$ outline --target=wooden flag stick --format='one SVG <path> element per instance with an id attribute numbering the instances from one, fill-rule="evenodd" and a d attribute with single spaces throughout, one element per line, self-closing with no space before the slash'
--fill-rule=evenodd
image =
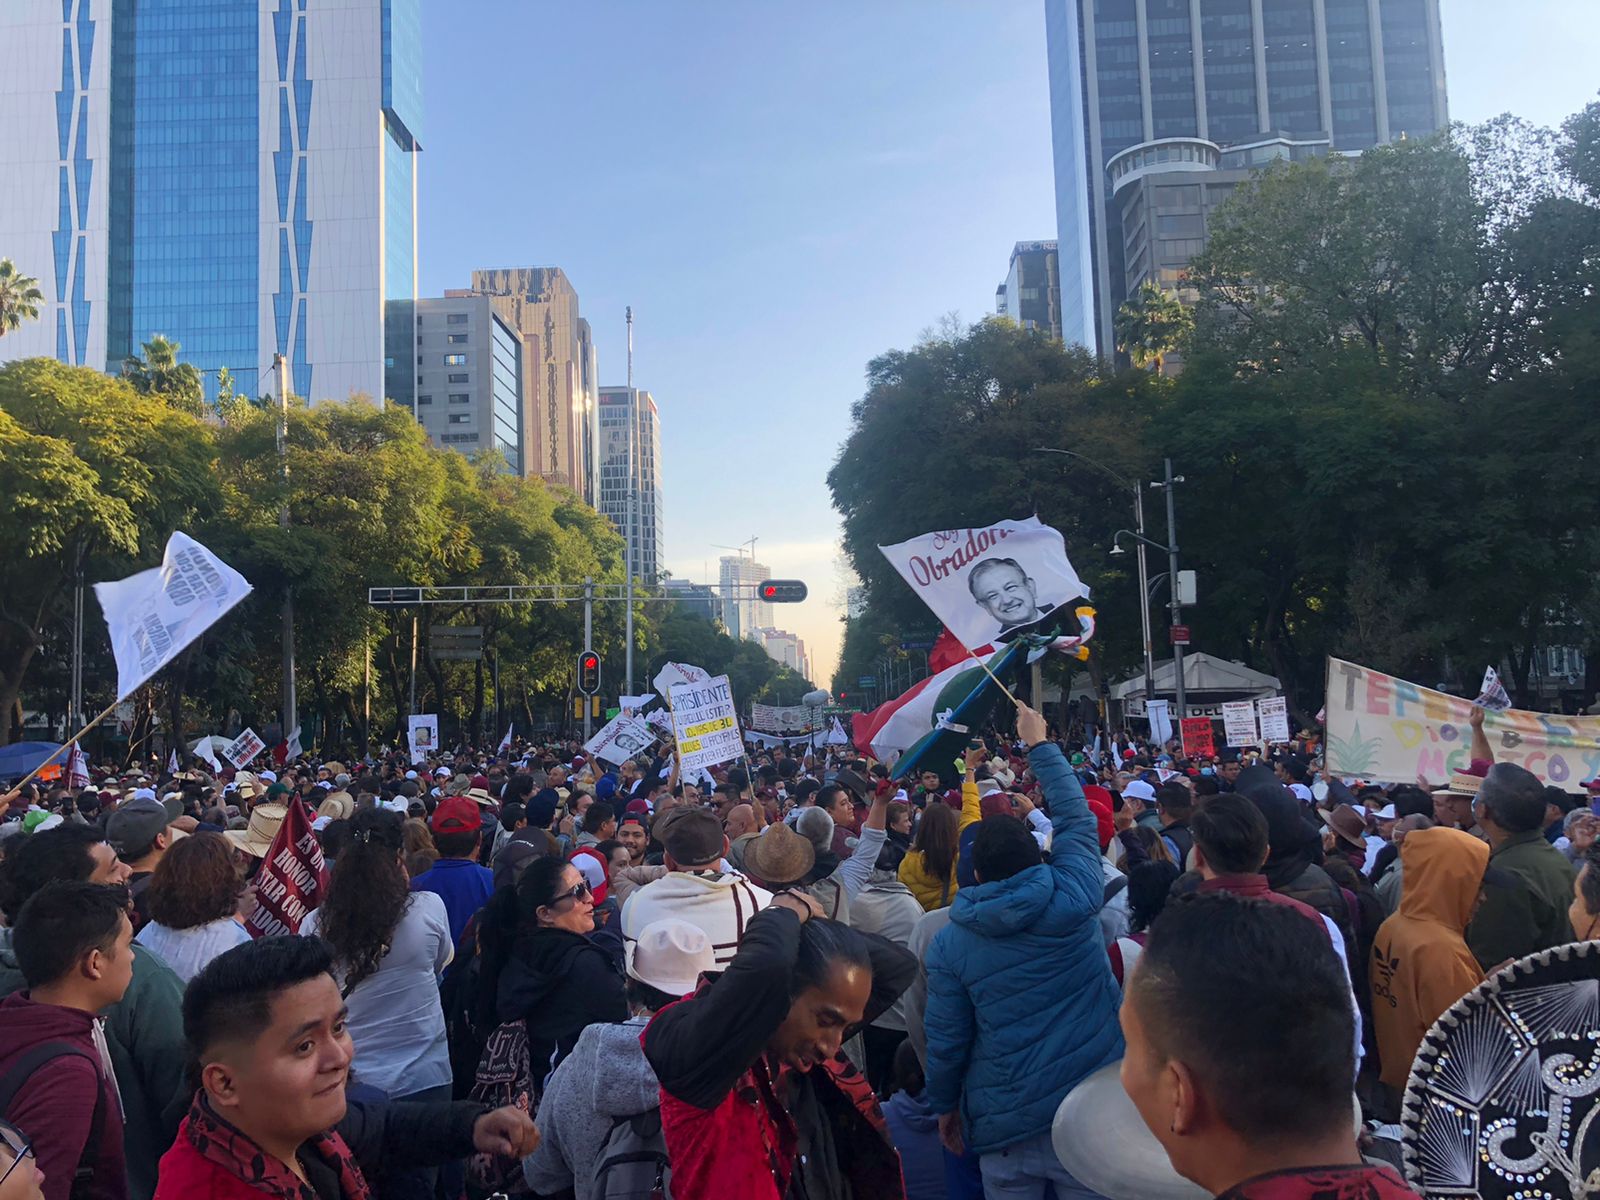
<path id="1" fill-rule="evenodd" d="M 982 669 L 999 688 L 1006 697 L 1016 706 L 1020 707 L 1021 703 L 989 668 L 986 662 L 981 659 L 969 648 L 964 647 L 970 658 L 978 664 Z"/>
<path id="2" fill-rule="evenodd" d="M 117 700 L 95 717 L 68 741 L 63 744 L 58 750 L 50 755 L 12 789 L 12 791 L 19 791 L 64 751 L 70 752 L 71 748 L 84 736 L 98 724 L 113 712 L 121 701 Z"/>

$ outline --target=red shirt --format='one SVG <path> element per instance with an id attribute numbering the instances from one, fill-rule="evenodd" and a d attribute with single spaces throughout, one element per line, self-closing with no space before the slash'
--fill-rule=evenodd
<path id="1" fill-rule="evenodd" d="M 1212 892 L 1225 892 L 1250 899 L 1256 899 L 1291 908 L 1315 923 L 1318 929 L 1328 936 L 1327 925 L 1319 912 L 1299 900 L 1272 891 L 1264 875 L 1253 874 L 1249 875 L 1221 876 L 1203 881 L 1196 890 L 1201 893 Z"/>

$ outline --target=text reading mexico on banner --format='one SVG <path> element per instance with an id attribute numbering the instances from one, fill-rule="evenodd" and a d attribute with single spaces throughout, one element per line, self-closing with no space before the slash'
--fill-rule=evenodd
<path id="1" fill-rule="evenodd" d="M 1033 517 L 1020 521 L 1002 521 L 984 528 L 932 532 L 899 544 L 879 547 L 905 580 L 964 647 L 973 648 L 1005 642 L 1039 624 L 1056 609 L 1088 593 L 1068 560 L 1062 535 Z"/>
<path id="2" fill-rule="evenodd" d="M 1436 784 L 1447 781 L 1451 771 L 1467 769 L 1471 760 L 1473 702 L 1440 692 L 1352 663 L 1330 658 L 1326 716 L 1329 768 L 1336 774 L 1384 782 L 1411 782 L 1421 776 Z M 1549 714 L 1509 709 L 1485 712 L 1484 730 L 1496 762 L 1517 763 L 1544 781 L 1573 792 L 1600 773 L 1600 718 Z"/>
<path id="3" fill-rule="evenodd" d="M 703 683 L 677 683 L 670 687 L 670 702 L 679 758 L 680 773 L 686 774 L 740 757 L 744 752 L 735 706 L 728 677 L 724 675 L 712 678 Z"/>

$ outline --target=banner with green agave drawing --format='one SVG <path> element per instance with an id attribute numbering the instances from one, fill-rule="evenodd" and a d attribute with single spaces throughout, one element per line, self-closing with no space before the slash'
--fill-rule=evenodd
<path id="1" fill-rule="evenodd" d="M 1471 700 L 1443 693 L 1346 661 L 1329 658 L 1326 716 L 1328 765 L 1335 775 L 1389 783 L 1414 781 L 1420 776 L 1435 785 L 1447 782 L 1451 771 L 1467 769 L 1471 758 Z M 1574 717 L 1509 709 L 1485 712 L 1484 730 L 1497 762 L 1517 762 L 1544 781 L 1572 792 L 1582 792 L 1582 783 L 1600 776 L 1600 717 Z"/>

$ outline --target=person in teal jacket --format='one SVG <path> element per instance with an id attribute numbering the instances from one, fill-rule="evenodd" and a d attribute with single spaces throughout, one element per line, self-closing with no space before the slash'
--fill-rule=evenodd
<path id="1" fill-rule="evenodd" d="M 1027 826 L 1010 816 L 990 816 L 980 823 L 972 851 L 979 886 L 959 890 L 952 903 L 950 924 L 934 939 L 927 952 L 926 1089 L 947 1147 L 959 1154 L 964 1143 L 977 1152 L 989 1196 L 1042 1197 L 1051 1182 L 1059 1199 L 1094 1196 L 1061 1167 L 1049 1142 L 1052 1120 L 1064 1096 L 1085 1077 L 1122 1057 L 1124 1045 L 1117 1018 L 1120 992 L 1112 975 L 1098 921 L 1104 887 L 1096 822 L 1079 783 L 1058 746 L 1048 741 L 1043 716 L 1019 704 L 1017 725 L 1050 811 L 1054 842 L 1045 863 Z"/>

